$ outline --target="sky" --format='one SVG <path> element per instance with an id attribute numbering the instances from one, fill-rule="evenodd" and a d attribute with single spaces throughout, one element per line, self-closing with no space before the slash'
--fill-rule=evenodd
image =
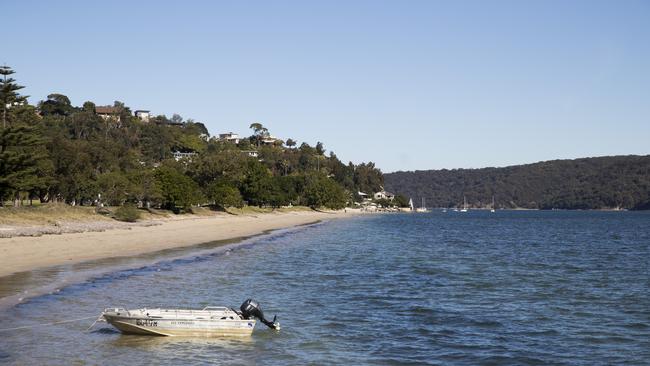
<path id="1" fill-rule="evenodd" d="M 175 113 L 204 123 L 212 135 L 230 131 L 249 136 L 251 122 L 261 122 L 273 135 L 315 145 L 318 140 L 345 162 L 373 162 L 384 171 L 495 167 L 549 160 L 609 155 L 650 154 L 650 1 L 377 1 L 34 1 L 2 0 L 3 41 L 0 50 L 0 63 L 14 68 L 16 79 L 33 105 L 51 93 L 66 94 L 75 106 L 89 100 L 103 106 L 119 99 L 133 110 L 142 109 L 169 116 Z"/>

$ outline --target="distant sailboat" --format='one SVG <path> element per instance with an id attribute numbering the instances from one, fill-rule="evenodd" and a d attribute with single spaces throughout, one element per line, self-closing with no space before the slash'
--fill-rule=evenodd
<path id="1" fill-rule="evenodd" d="M 492 207 L 490 211 L 490 212 L 494 213 L 495 211 L 495 203 L 494 196 L 492 196 Z"/>
<path id="2" fill-rule="evenodd" d="M 459 211 L 462 212 L 468 212 L 466 198 L 464 195 L 464 201 L 463 208 Z"/>
<path id="3" fill-rule="evenodd" d="M 409 200 L 409 206 L 411 211 L 415 211 L 414 205 L 411 197 Z"/>
<path id="4" fill-rule="evenodd" d="M 417 208 L 416 211 L 417 212 L 426 212 L 428 211 L 425 205 L 425 199 L 423 196 L 422 199 L 421 207 Z"/>

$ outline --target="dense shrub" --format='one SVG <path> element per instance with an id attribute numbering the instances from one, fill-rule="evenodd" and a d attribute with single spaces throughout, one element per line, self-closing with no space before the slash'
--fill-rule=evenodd
<path id="1" fill-rule="evenodd" d="M 115 212 L 114 218 L 120 221 L 131 222 L 135 222 L 141 217 L 141 213 L 139 209 L 132 205 L 127 204 L 118 208 Z"/>

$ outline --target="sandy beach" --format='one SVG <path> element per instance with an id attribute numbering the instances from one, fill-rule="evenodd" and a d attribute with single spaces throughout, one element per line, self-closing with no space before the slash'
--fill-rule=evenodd
<path id="1" fill-rule="evenodd" d="M 58 235 L 45 235 L 38 237 L 24 237 L 0 238 L 0 277 L 19 272 L 57 265 L 77 263 L 92 260 L 113 257 L 128 256 L 167 249 L 195 245 L 212 241 L 232 239 L 260 234 L 266 231 L 313 223 L 324 220 L 355 215 L 357 213 L 340 211 L 334 212 L 297 211 L 293 212 L 278 212 L 249 215 L 237 215 L 222 214 L 206 217 L 194 217 L 154 222 L 97 232 L 65 233 Z"/>

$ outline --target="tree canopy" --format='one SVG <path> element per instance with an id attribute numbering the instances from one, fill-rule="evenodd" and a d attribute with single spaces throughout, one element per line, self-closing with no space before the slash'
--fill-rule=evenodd
<path id="1" fill-rule="evenodd" d="M 650 156 L 635 156 L 631 155 L 549 161 L 532 164 L 498 168 L 439 170 L 400 172 L 385 174 L 386 189 L 412 197 L 425 197 L 428 205 L 439 207 L 455 207 L 461 205 L 465 196 L 469 205 L 476 207 L 491 207 L 493 196 L 497 207 L 505 208 L 558 209 L 643 209 L 650 206 Z"/>
<path id="2" fill-rule="evenodd" d="M 279 139 L 272 144 L 265 140 L 271 136 L 269 130 L 260 123 L 254 123 L 249 126 L 253 133 L 248 139 L 244 138 L 237 144 L 211 136 L 203 123 L 175 114 L 169 119 L 164 115 L 153 116 L 146 122 L 133 115 L 130 108 L 123 102 L 116 100 L 110 108 L 111 115 L 102 114 L 94 102 L 86 100 L 81 107 L 75 106 L 66 95 L 52 93 L 35 107 L 28 104 L 26 98 L 17 92 L 22 88 L 10 77 L 14 71 L 4 66 L 0 99 L 6 102 L 3 106 L 3 128 L 0 132 L 0 203 L 12 198 L 16 203 L 22 197 L 39 199 L 43 202 L 60 201 L 75 205 L 105 204 L 112 205 L 136 204 L 147 207 L 160 207 L 181 211 L 196 205 L 211 205 L 223 207 L 250 205 L 277 207 L 289 205 L 307 205 L 313 207 L 339 208 L 351 202 L 357 191 L 378 191 L 383 184 L 383 174 L 371 163 L 343 164 L 332 151 L 327 157 L 322 141 L 313 147 L 304 141 L 298 149 L 296 140 L 287 139 L 287 148 Z"/>

